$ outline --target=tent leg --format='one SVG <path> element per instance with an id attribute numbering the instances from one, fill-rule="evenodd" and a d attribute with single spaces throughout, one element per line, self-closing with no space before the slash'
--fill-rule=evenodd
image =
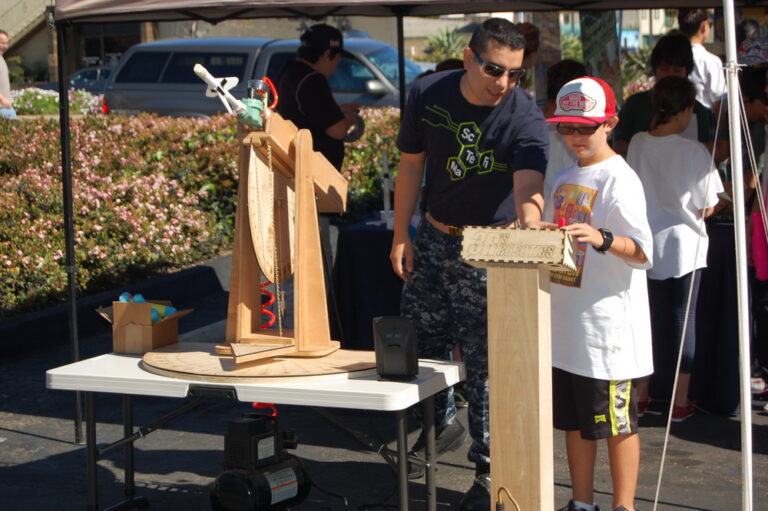
<path id="1" fill-rule="evenodd" d="M 67 23 L 56 23 L 59 94 L 61 160 L 62 166 L 63 209 L 65 240 L 65 268 L 67 273 L 68 287 L 70 357 L 71 363 L 80 360 L 77 324 L 76 279 L 76 268 L 74 242 L 72 179 L 70 136 L 69 111 L 67 69 Z M 75 397 L 74 437 L 77 444 L 82 444 L 82 409 L 80 392 L 76 392 Z"/>

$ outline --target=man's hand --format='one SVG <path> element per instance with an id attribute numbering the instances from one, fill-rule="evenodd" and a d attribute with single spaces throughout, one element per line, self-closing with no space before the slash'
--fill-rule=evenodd
<path id="1" fill-rule="evenodd" d="M 413 272 L 413 246 L 411 241 L 409 238 L 398 242 L 394 242 L 391 249 L 390 258 L 393 270 L 403 281 L 409 280 Z"/>
<path id="2" fill-rule="evenodd" d="M 544 176 L 539 172 L 528 169 L 522 169 L 515 172 L 513 176 L 513 190 L 516 212 L 521 227 L 535 227 L 541 220 L 544 204 L 544 199 L 542 193 Z"/>
<path id="3" fill-rule="evenodd" d="M 11 108 L 12 104 L 10 100 L 6 97 L 4 95 L 0 94 L 0 105 L 4 108 Z"/>
<path id="4" fill-rule="evenodd" d="M 424 169 L 425 153 L 413 153 L 401 152 L 399 167 L 395 185 L 394 231 L 390 258 L 393 270 L 402 280 L 407 281 L 413 275 L 414 264 L 413 245 L 410 237 L 409 228 L 411 220 L 418 198 L 421 186 Z"/>

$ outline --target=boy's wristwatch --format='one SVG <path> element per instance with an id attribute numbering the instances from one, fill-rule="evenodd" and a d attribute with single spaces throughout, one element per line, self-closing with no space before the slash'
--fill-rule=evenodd
<path id="1" fill-rule="evenodd" d="M 607 252 L 611 246 L 614 238 L 612 232 L 604 228 L 600 228 L 599 231 L 603 237 L 603 244 L 599 247 L 595 247 L 595 250 L 601 253 Z"/>

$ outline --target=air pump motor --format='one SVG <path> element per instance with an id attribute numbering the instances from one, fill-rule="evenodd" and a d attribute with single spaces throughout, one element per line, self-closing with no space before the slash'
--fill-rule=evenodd
<path id="1" fill-rule="evenodd" d="M 229 469 L 218 475 L 213 484 L 210 495 L 212 506 L 215 511 L 280 511 L 299 504 L 304 501 L 311 489 L 311 482 L 297 457 L 287 454 L 286 449 L 294 449 L 297 445 L 297 437 L 291 432 L 279 432 L 277 428 L 277 418 L 258 414 L 247 414 L 229 423 L 228 432 L 225 437 L 225 466 Z"/>

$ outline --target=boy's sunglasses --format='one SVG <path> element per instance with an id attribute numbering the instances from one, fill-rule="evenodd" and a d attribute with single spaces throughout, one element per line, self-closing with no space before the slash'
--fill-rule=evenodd
<path id="1" fill-rule="evenodd" d="M 472 51 L 475 58 L 480 65 L 483 72 L 487 75 L 491 77 L 497 78 L 506 73 L 510 81 L 511 82 L 516 83 L 522 79 L 526 71 L 524 68 L 512 69 L 506 69 L 493 63 L 485 62 L 473 48 Z"/>
<path id="2" fill-rule="evenodd" d="M 570 126 L 565 126 L 559 123 L 556 126 L 557 132 L 562 135 L 571 135 L 577 133 L 580 135 L 593 135 L 604 123 L 602 123 L 595 125 L 574 127 Z"/>

